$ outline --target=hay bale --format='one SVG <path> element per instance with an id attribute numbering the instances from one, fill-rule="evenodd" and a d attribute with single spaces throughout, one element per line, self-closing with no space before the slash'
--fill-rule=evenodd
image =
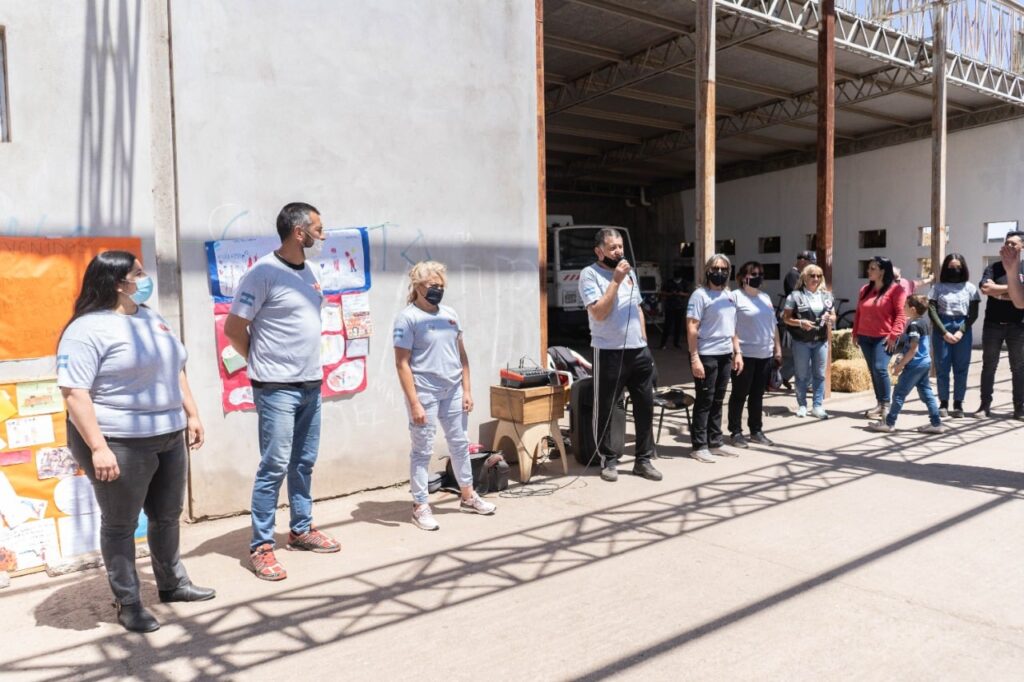
<path id="1" fill-rule="evenodd" d="M 853 360 L 843 359 L 832 362 L 831 377 L 831 387 L 834 392 L 860 392 L 872 388 L 870 373 L 863 359 Z"/>
<path id="2" fill-rule="evenodd" d="M 862 359 L 863 355 L 859 347 L 853 341 L 852 331 L 848 329 L 834 331 L 832 338 L 832 356 L 833 360 L 849 360 Z"/>

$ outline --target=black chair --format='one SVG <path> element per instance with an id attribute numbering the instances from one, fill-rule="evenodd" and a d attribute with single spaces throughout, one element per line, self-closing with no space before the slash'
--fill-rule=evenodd
<path id="1" fill-rule="evenodd" d="M 686 418 L 688 432 L 692 430 L 692 426 L 690 408 L 695 404 L 695 398 L 680 388 L 669 388 L 660 391 L 656 391 L 654 395 L 654 407 L 660 408 L 656 441 L 660 439 L 665 412 L 683 410 Z M 627 409 L 631 401 L 627 393 L 625 397 L 625 404 Z"/>

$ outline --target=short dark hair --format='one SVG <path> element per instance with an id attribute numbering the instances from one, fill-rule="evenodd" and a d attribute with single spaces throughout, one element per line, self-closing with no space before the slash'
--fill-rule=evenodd
<path id="1" fill-rule="evenodd" d="M 311 214 L 315 213 L 319 215 L 320 211 L 308 203 L 300 202 L 293 202 L 284 206 L 279 212 L 276 225 L 278 234 L 283 243 L 292 233 L 292 230 L 297 226 L 305 228 L 311 224 Z"/>
<path id="2" fill-rule="evenodd" d="M 117 306 L 118 298 L 117 286 L 124 281 L 134 268 L 134 264 L 137 258 L 133 253 L 119 250 L 111 250 L 99 253 L 89 263 L 84 273 L 80 292 L 75 302 L 72 315 L 64 329 L 77 319 L 90 313 L 111 310 Z"/>
<path id="3" fill-rule="evenodd" d="M 946 255 L 941 265 L 939 282 L 952 282 L 950 268 L 950 264 L 954 259 L 960 262 L 962 273 L 962 277 L 961 282 L 967 282 L 970 278 L 967 262 L 963 255 L 955 252 Z"/>
<path id="4" fill-rule="evenodd" d="M 908 305 L 919 315 L 923 315 L 927 311 L 929 306 L 927 297 L 921 294 L 915 294 L 908 297 L 906 303 Z"/>
<path id="5" fill-rule="evenodd" d="M 1016 237 L 1020 238 L 1024 241 L 1024 231 L 1016 230 L 1008 231 L 1004 237 L 1004 241 L 1011 237 Z"/>
<path id="6" fill-rule="evenodd" d="M 622 234 L 619 230 L 612 228 L 602 228 L 595 233 L 594 242 L 594 248 L 603 247 L 606 238 L 611 237 L 622 238 Z"/>
<path id="7" fill-rule="evenodd" d="M 802 251 L 797 254 L 797 260 L 802 259 L 807 261 L 811 263 L 817 263 L 817 255 L 815 251 L 805 250 L 807 251 Z"/>

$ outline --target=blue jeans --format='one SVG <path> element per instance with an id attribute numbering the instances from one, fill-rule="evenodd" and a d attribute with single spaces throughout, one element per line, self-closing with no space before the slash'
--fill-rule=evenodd
<path id="1" fill-rule="evenodd" d="M 254 388 L 253 393 L 258 416 L 261 459 L 256 475 L 252 493 L 251 512 L 253 534 L 251 549 L 267 544 L 274 545 L 275 515 L 282 483 L 287 476 L 291 531 L 300 535 L 312 527 L 311 477 L 318 453 L 321 422 L 321 395 L 319 386 L 307 387 Z"/>
<path id="2" fill-rule="evenodd" d="M 941 422 L 938 402 L 931 387 L 929 375 L 930 369 L 930 362 L 924 362 L 918 366 L 907 366 L 899 376 L 892 397 L 892 403 L 885 421 L 890 427 L 894 425 L 908 395 L 913 389 L 917 387 L 919 397 L 927 405 L 931 424 L 937 427 Z"/>
<path id="3" fill-rule="evenodd" d="M 412 445 L 410 456 L 410 488 L 415 504 L 425 504 L 428 500 L 428 470 L 433 450 L 433 444 L 437 429 L 435 422 L 439 421 L 444 432 L 452 462 L 452 468 L 460 487 L 473 486 L 473 479 L 467 434 L 468 414 L 462 409 L 463 393 L 461 383 L 446 389 L 428 389 L 417 386 L 417 396 L 426 414 L 426 423 L 422 425 L 413 424 L 410 414 L 409 428 Z"/>
<path id="4" fill-rule="evenodd" d="M 967 328 L 961 340 L 955 344 L 948 344 L 943 337 L 943 331 L 956 332 L 966 318 L 940 315 L 946 330 L 936 328 L 933 333 L 933 347 L 936 359 L 938 396 L 941 401 L 949 401 L 949 376 L 952 369 L 954 381 L 954 401 L 962 402 L 966 394 L 968 374 L 971 356 L 973 336 L 971 328 Z"/>
<path id="5" fill-rule="evenodd" d="M 795 376 L 795 393 L 798 406 L 806 407 L 806 395 L 809 384 L 813 387 L 812 407 L 822 407 L 825 390 L 825 373 L 828 349 L 826 341 L 806 342 L 793 339 L 792 347 Z"/>
<path id="6" fill-rule="evenodd" d="M 886 337 L 873 337 L 859 336 L 858 341 L 868 366 L 877 403 L 885 404 L 890 403 L 891 385 L 888 367 L 891 355 L 886 348 Z"/>

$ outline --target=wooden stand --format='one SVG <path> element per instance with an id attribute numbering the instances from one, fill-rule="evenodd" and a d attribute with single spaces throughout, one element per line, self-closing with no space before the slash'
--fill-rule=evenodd
<path id="1" fill-rule="evenodd" d="M 564 473 L 568 473 L 568 462 L 558 423 L 564 412 L 564 389 L 549 386 L 520 389 L 492 386 L 490 391 L 491 403 L 491 416 L 499 420 L 492 445 L 492 450 L 503 450 L 501 446 L 505 439 L 510 440 L 518 459 L 521 482 L 527 482 L 531 476 L 534 463 L 541 455 L 541 445 L 544 437 L 551 437 L 560 453 Z"/>

